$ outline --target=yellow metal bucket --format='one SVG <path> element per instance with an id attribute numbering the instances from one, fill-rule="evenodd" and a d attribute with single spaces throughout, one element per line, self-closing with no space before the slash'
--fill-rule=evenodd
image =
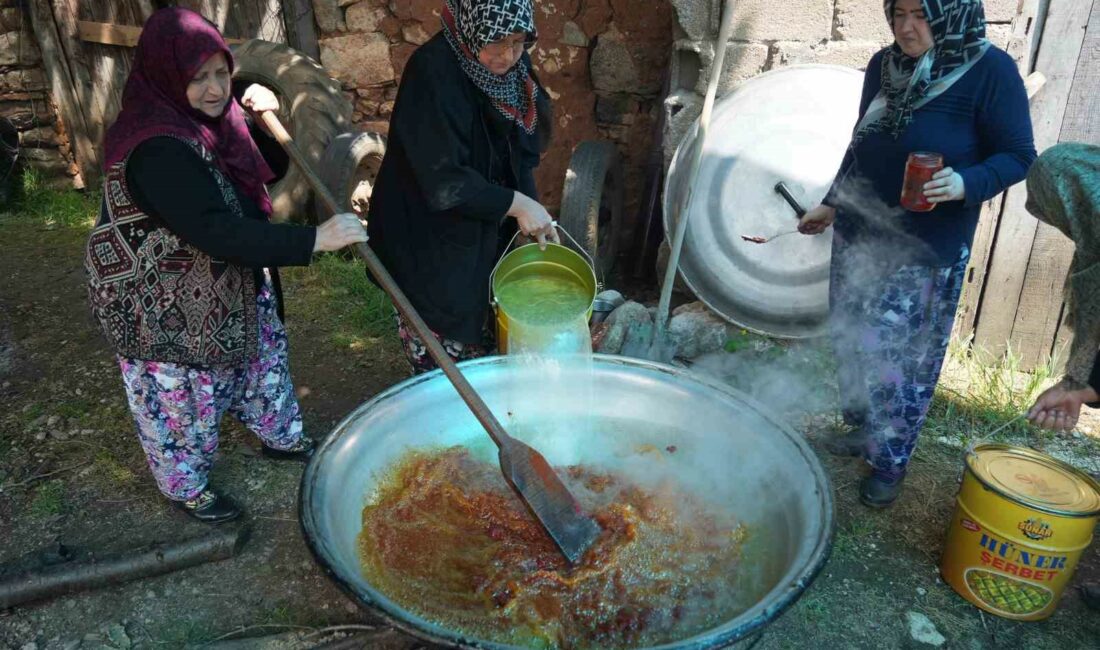
<path id="1" fill-rule="evenodd" d="M 527 244 L 506 254 L 499 262 L 490 279 L 492 303 L 495 312 L 498 349 L 501 354 L 508 354 L 509 328 L 514 328 L 516 322 L 514 315 L 516 306 L 500 302 L 501 288 L 511 283 L 536 275 L 550 275 L 569 280 L 583 290 L 587 299 L 586 311 L 576 314 L 578 318 L 590 318 L 595 297 L 598 292 L 598 284 L 592 265 L 578 253 L 562 245 L 548 244 L 544 252 L 537 244 Z"/>
<path id="2" fill-rule="evenodd" d="M 1100 508 L 1100 487 L 1095 480 L 1065 463 L 1029 449 L 999 444 L 985 444 L 967 452 L 966 468 L 940 566 L 942 576 L 960 595 L 985 611 L 1009 619 L 1032 621 L 1047 618 L 1054 612 L 1082 554 L 1091 543 Z"/>

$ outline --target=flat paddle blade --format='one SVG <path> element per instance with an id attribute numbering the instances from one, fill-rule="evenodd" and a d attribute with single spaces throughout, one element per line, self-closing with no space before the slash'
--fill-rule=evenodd
<path id="1" fill-rule="evenodd" d="M 500 448 L 500 464 L 505 477 L 558 546 L 570 563 L 576 564 L 599 535 L 600 529 L 596 522 L 582 511 L 579 504 L 541 454 L 531 447 L 514 438 Z"/>

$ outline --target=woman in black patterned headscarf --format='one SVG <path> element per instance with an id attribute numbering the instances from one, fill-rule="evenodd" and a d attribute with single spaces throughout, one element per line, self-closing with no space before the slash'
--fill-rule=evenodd
<path id="1" fill-rule="evenodd" d="M 447 0 L 442 9 L 442 31 L 413 53 L 404 71 L 391 120 L 387 150 L 373 190 L 369 221 L 370 243 L 412 303 L 455 361 L 490 354 L 494 346 L 489 327 L 488 285 L 492 267 L 516 229 L 542 243 L 557 240 L 550 215 L 538 202 L 533 173 L 549 140 L 552 119 L 549 101 L 533 72 L 528 52 L 537 36 L 532 0 Z M 398 331 L 415 373 L 435 368 L 422 342 L 398 315 Z"/>
<path id="2" fill-rule="evenodd" d="M 887 507 L 897 498 L 935 389 L 950 337 L 981 204 L 1024 178 L 1035 155 L 1028 100 L 1013 58 L 987 41 L 982 0 L 885 0 L 884 5 L 896 42 L 875 55 L 867 66 L 857 126 L 840 171 L 824 201 L 804 217 L 799 229 L 806 234 L 819 234 L 835 222 L 830 292 L 844 421 L 851 430 L 828 445 L 832 452 L 864 456 L 872 471 L 860 486 L 860 500 L 872 507 Z M 945 167 L 914 190 L 936 209 L 915 212 L 900 206 L 907 159 L 914 152 L 940 153 Z"/>

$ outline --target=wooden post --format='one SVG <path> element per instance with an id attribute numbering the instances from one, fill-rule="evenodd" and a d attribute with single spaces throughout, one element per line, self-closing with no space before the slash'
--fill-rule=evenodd
<path id="1" fill-rule="evenodd" d="M 295 49 L 318 61 L 320 60 L 319 47 L 315 24 L 312 4 L 311 0 L 282 0 L 282 4 L 288 44 Z"/>
<path id="2" fill-rule="evenodd" d="M 1026 187 L 1020 183 L 1006 194 L 1004 211 L 996 235 L 996 244 L 976 327 L 976 343 L 997 355 L 1004 352 L 1009 342 L 1023 356 L 1025 367 L 1036 365 L 1051 350 L 1061 306 L 1061 286 L 1069 260 L 1066 244 L 1053 235 L 1050 227 L 1042 225 L 1025 210 Z M 1069 96 L 1093 2 L 1087 0 L 1080 2 L 1051 2 L 1034 68 L 1047 76 L 1047 84 L 1031 106 L 1036 145 L 1040 151 L 1058 142 Z"/>
<path id="3" fill-rule="evenodd" d="M 58 105 L 60 116 L 71 140 L 77 165 L 80 171 L 77 185 L 94 183 L 100 174 L 100 162 L 86 117 L 83 94 L 77 91 L 77 79 L 70 65 L 70 61 L 62 44 L 63 40 L 48 0 L 30 0 L 27 5 L 34 33 L 42 53 L 43 64 L 46 69 L 52 95 Z"/>

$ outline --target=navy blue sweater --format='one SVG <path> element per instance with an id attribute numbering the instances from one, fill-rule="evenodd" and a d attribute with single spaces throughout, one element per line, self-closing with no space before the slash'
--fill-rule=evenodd
<path id="1" fill-rule="evenodd" d="M 899 232 L 911 234 L 916 240 L 901 235 L 914 256 L 902 262 L 944 266 L 957 262 L 962 245 L 970 247 L 982 204 L 1023 179 L 1036 156 L 1027 96 L 1015 63 L 1006 52 L 991 46 L 985 55 L 947 91 L 913 113 L 913 120 L 897 140 L 886 133 L 872 133 L 848 151 L 825 203 L 839 209 L 835 228 L 846 241 L 896 238 Z M 943 153 L 945 164 L 961 174 L 965 184 L 966 200 L 941 203 L 932 212 L 907 212 L 899 207 L 905 167 L 910 151 L 929 151 Z M 860 109 L 860 120 L 880 88 L 883 51 L 871 58 L 865 76 Z"/>

